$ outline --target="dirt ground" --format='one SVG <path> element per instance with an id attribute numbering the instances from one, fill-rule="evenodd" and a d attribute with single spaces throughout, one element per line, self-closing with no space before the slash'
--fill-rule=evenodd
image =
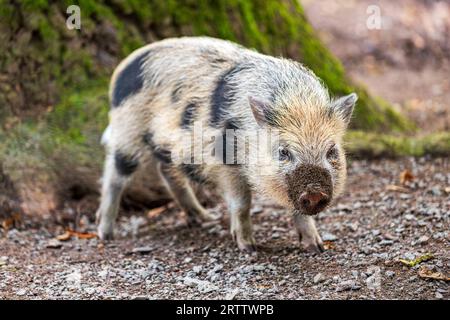
<path id="1" fill-rule="evenodd" d="M 229 234 L 228 215 L 222 203 L 211 209 L 223 216 L 219 222 L 194 228 L 187 228 L 183 214 L 173 206 L 148 212 L 134 208 L 123 208 L 118 225 L 118 239 L 104 244 L 96 239 L 79 239 L 75 236 L 65 241 L 55 240 L 69 227 L 85 232 L 95 232 L 93 217 L 97 202 L 96 197 L 68 202 L 65 209 L 43 218 L 28 218 L 19 229 L 0 229 L 0 299 L 93 299 L 217 298 L 254 299 L 450 299 L 448 280 L 450 276 L 450 159 L 410 159 L 366 161 L 350 161 L 347 190 L 333 207 L 316 217 L 320 231 L 328 249 L 318 256 L 301 251 L 289 214 L 265 199 L 255 198 L 252 212 L 258 249 L 257 255 L 246 255 L 238 251 Z M 420 0 L 410 1 L 323 0 L 319 1 L 302 0 L 308 15 L 326 43 L 343 62 L 352 78 L 365 84 L 370 91 L 391 101 L 413 118 L 425 132 L 450 129 L 450 36 L 450 6 L 449 2 Z M 382 30 L 368 30 L 365 26 L 369 4 L 379 5 L 384 20 Z M 413 261 L 429 255 L 430 259 L 410 268 L 399 260 Z M 399 175 L 408 168 L 414 179 L 401 185 Z"/>
<path id="2" fill-rule="evenodd" d="M 335 206 L 317 216 L 319 229 L 328 249 L 318 256 L 301 251 L 290 217 L 285 210 L 261 199 L 256 200 L 252 210 L 258 249 L 257 255 L 247 255 L 239 252 L 229 234 L 228 215 L 224 214 L 220 222 L 195 228 L 187 227 L 182 213 L 172 207 L 160 213 L 121 215 L 118 228 L 119 239 L 105 244 L 95 239 L 73 239 L 57 242 L 54 237 L 63 233 L 63 227 L 50 223 L 39 228 L 29 228 L 25 230 L 11 230 L 0 238 L 0 298 L 40 299 L 97 298 L 103 299 L 208 298 L 265 299 L 358 299 L 375 298 L 404 299 L 450 299 L 448 284 L 450 272 L 450 242 L 449 232 L 450 210 L 450 163 L 448 159 L 406 159 L 401 161 L 352 162 L 350 166 L 348 189 Z M 399 259 L 413 260 L 431 253 L 432 259 L 411 267 L 404 265 Z M 415 178 L 402 187 L 399 181 L 399 174 L 408 168 Z M 81 213 L 80 226 L 88 231 L 96 227 Z M 444 280 L 422 278 L 428 274 L 448 279 Z M 210 210 L 225 213 L 225 209 L 220 205 Z"/>

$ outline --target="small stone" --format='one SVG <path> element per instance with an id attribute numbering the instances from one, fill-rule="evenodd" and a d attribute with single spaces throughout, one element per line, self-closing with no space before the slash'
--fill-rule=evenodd
<path id="1" fill-rule="evenodd" d="M 61 248 L 62 247 L 62 243 L 58 240 L 56 239 L 52 239 L 46 244 L 46 248 L 57 249 Z"/>
<path id="2" fill-rule="evenodd" d="M 223 269 L 223 265 L 221 264 L 217 264 L 217 266 L 216 264 L 212 270 L 213 273 L 217 273 L 222 271 Z"/>
<path id="3" fill-rule="evenodd" d="M 318 275 L 317 273 L 315 277 L 314 275 L 313 282 L 315 284 L 316 284 L 324 281 L 325 279 L 325 278 L 322 273 L 318 273 Z"/>
<path id="4" fill-rule="evenodd" d="M 389 270 L 385 272 L 385 275 L 390 278 L 394 277 L 395 276 L 395 272 Z"/>
<path id="5" fill-rule="evenodd" d="M 18 289 L 20 290 L 16 291 L 16 295 L 21 296 L 27 295 L 26 294 L 26 290 L 24 289 Z"/>
<path id="6" fill-rule="evenodd" d="M 263 271 L 267 268 L 263 265 L 254 265 L 253 268 L 254 271 Z"/>
<path id="7" fill-rule="evenodd" d="M 412 253 L 405 253 L 404 256 L 405 259 L 410 260 L 414 260 L 416 257 L 416 255 Z"/>
<path id="8" fill-rule="evenodd" d="M 325 232 L 325 233 L 322 234 L 322 240 L 325 241 L 335 241 L 339 238 L 333 234 Z"/>
<path id="9" fill-rule="evenodd" d="M 212 284 L 208 281 L 201 280 L 193 278 L 187 277 L 183 278 L 183 282 L 186 286 L 193 287 L 197 287 L 198 290 L 203 293 L 207 293 L 209 292 L 218 290 L 218 287 Z"/>
<path id="10" fill-rule="evenodd" d="M 190 263 L 192 260 L 192 258 L 190 257 L 186 257 L 188 258 L 185 258 L 183 262 L 186 263 Z"/>
<path id="11" fill-rule="evenodd" d="M 144 247 L 137 247 L 132 250 L 132 253 L 146 254 L 154 250 L 154 248 L 146 246 Z"/>
<path id="12" fill-rule="evenodd" d="M 389 246 L 393 244 L 395 242 L 392 240 L 381 240 L 379 244 L 383 246 Z"/>
<path id="13" fill-rule="evenodd" d="M 417 241 L 418 244 L 424 244 L 428 242 L 429 238 L 430 237 L 423 235 L 425 236 L 421 236 Z"/>
<path id="14" fill-rule="evenodd" d="M 193 268 L 193 272 L 196 274 L 202 273 L 201 272 L 203 268 L 202 266 L 194 266 Z"/>
<path id="15" fill-rule="evenodd" d="M 358 286 L 354 280 L 345 280 L 347 281 L 343 281 L 337 284 L 336 289 L 337 292 L 339 292 L 351 290 L 357 290 L 361 288 L 362 287 Z"/>
<path id="16" fill-rule="evenodd" d="M 0 258 L 0 267 L 6 265 L 8 260 L 8 257 L 4 256 L 3 256 L 1 257 Z"/>
<path id="17" fill-rule="evenodd" d="M 430 190 L 431 192 L 434 196 L 438 196 L 438 197 L 442 195 L 442 193 L 439 187 L 437 186 L 434 187 Z"/>
<path id="18" fill-rule="evenodd" d="M 255 206 L 255 207 L 251 209 L 250 213 L 253 214 L 259 214 L 263 212 L 263 207 L 259 206 Z"/>
<path id="19" fill-rule="evenodd" d="M 436 299 L 443 299 L 443 295 L 439 292 L 436 292 L 435 295 Z"/>
<path id="20" fill-rule="evenodd" d="M 239 289 L 237 288 L 232 291 L 227 293 L 225 297 L 225 300 L 231 300 L 235 299 L 235 298 L 239 292 Z"/>

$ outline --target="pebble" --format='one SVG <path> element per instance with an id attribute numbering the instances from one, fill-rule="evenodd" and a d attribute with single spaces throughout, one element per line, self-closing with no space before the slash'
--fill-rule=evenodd
<path id="1" fill-rule="evenodd" d="M 408 260 L 414 260 L 416 258 L 416 254 L 412 253 L 408 253 L 410 252 L 404 254 L 404 258 Z"/>
<path id="2" fill-rule="evenodd" d="M 201 272 L 203 268 L 202 266 L 194 266 L 193 269 L 192 269 L 195 274 L 197 274 L 201 273 Z"/>
<path id="3" fill-rule="evenodd" d="M 233 290 L 232 291 L 227 293 L 225 297 L 225 300 L 234 300 L 239 292 L 239 289 L 237 288 Z"/>
<path id="4" fill-rule="evenodd" d="M 325 279 L 325 278 L 322 273 L 319 273 L 315 275 L 313 279 L 313 283 L 316 284 L 324 281 Z"/>
<path id="5" fill-rule="evenodd" d="M 264 210 L 263 211 L 263 207 L 260 206 L 256 206 L 252 208 L 250 212 L 250 213 L 255 215 L 258 214 L 262 213 Z"/>
<path id="6" fill-rule="evenodd" d="M 24 289 L 18 289 L 20 290 L 16 291 L 16 295 L 21 296 L 27 295 L 26 294 L 26 290 Z"/>
<path id="7" fill-rule="evenodd" d="M 442 195 L 442 193 L 439 187 L 436 186 L 431 189 L 431 193 L 435 196 L 439 196 L 438 197 Z"/>
<path id="8" fill-rule="evenodd" d="M 276 232 L 274 232 L 271 237 L 273 239 L 279 239 L 280 237 L 280 233 Z"/>
<path id="9" fill-rule="evenodd" d="M 8 257 L 7 256 L 3 256 L 1 257 L 0 258 L 0 267 L 6 265 L 8 261 Z"/>
<path id="10" fill-rule="evenodd" d="M 355 281 L 353 280 L 348 280 L 340 282 L 336 286 L 336 291 L 339 292 L 351 290 L 359 290 L 361 287 L 357 285 Z"/>
<path id="11" fill-rule="evenodd" d="M 56 239 L 52 239 L 48 241 L 46 245 L 46 248 L 54 249 L 58 249 L 62 247 L 62 243 L 58 240 Z"/>
<path id="12" fill-rule="evenodd" d="M 393 278 L 395 276 L 395 272 L 389 270 L 385 272 L 385 275 L 390 278 Z"/>
<path id="13" fill-rule="evenodd" d="M 324 232 L 322 235 L 322 240 L 325 241 L 335 241 L 339 238 L 335 235 L 327 232 Z"/>
<path id="14" fill-rule="evenodd" d="M 146 246 L 144 247 L 137 247 L 132 250 L 132 253 L 135 253 L 146 254 L 154 250 L 154 248 Z"/>
<path id="15" fill-rule="evenodd" d="M 200 292 L 205 293 L 218 290 L 218 287 L 214 285 L 208 281 L 196 279 L 194 278 L 186 277 L 182 280 L 184 284 L 190 287 L 196 287 Z"/>
<path id="16" fill-rule="evenodd" d="M 425 236 L 421 236 L 417 241 L 418 244 L 424 244 L 428 242 L 429 238 L 430 237 L 423 235 Z"/>

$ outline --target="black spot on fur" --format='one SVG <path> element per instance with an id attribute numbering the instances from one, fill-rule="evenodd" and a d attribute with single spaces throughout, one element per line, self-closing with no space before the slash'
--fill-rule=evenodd
<path id="1" fill-rule="evenodd" d="M 144 81 L 142 73 L 142 66 L 146 58 L 150 52 L 146 51 L 139 55 L 120 72 L 117 76 L 116 81 L 114 85 L 114 90 L 112 94 L 112 106 L 113 108 L 117 107 L 126 99 L 130 96 L 138 92 L 143 86 Z"/>
<path id="2" fill-rule="evenodd" d="M 198 107 L 197 103 L 191 102 L 186 107 L 183 113 L 182 112 L 181 123 L 181 127 L 185 129 L 189 128 L 192 125 L 196 118 L 196 114 Z"/>
<path id="3" fill-rule="evenodd" d="M 230 82 L 231 79 L 239 73 L 250 68 L 243 64 L 238 64 L 231 68 L 221 75 L 217 82 L 216 86 L 213 93 L 211 97 L 211 117 L 210 122 L 212 126 L 218 127 L 224 120 L 225 111 L 229 108 L 234 100 L 235 89 Z"/>
<path id="4" fill-rule="evenodd" d="M 202 183 L 203 184 L 208 182 L 204 175 L 202 174 L 201 169 L 201 165 L 197 164 L 182 164 L 181 163 L 180 168 L 185 175 L 191 180 L 198 183 Z"/>
<path id="5" fill-rule="evenodd" d="M 222 150 L 218 150 L 222 154 L 216 154 L 217 157 L 222 160 L 222 163 L 229 165 L 237 165 L 237 151 L 238 143 L 237 139 L 236 134 L 231 134 L 227 138 L 227 130 L 237 130 L 241 128 L 241 123 L 239 119 L 233 118 L 225 121 L 224 125 L 224 129 L 222 135 Z M 227 155 L 229 159 L 227 160 Z"/>
<path id="6" fill-rule="evenodd" d="M 114 156 L 115 164 L 115 166 L 119 174 L 124 175 L 129 175 L 136 171 L 137 168 L 139 163 L 138 162 L 134 157 L 124 154 L 120 152 L 116 152 Z"/>
<path id="7" fill-rule="evenodd" d="M 151 133 L 147 133 L 143 136 L 143 140 L 145 144 L 149 146 L 151 150 L 154 157 L 159 160 L 163 163 L 169 164 L 172 162 L 171 155 L 171 151 L 164 148 L 154 143 L 153 138 L 153 134 Z"/>

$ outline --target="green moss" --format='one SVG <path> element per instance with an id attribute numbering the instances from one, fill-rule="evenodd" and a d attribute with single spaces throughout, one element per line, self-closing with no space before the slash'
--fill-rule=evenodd
<path id="1" fill-rule="evenodd" d="M 402 135 L 382 134 L 358 131 L 353 130 L 348 132 L 345 139 L 347 152 L 353 157 L 362 158 L 396 157 L 407 156 L 422 156 L 426 155 L 437 156 L 450 156 L 450 132 L 443 132 L 435 133 L 419 137 L 413 137 Z"/>
<path id="2" fill-rule="evenodd" d="M 8 172 L 18 172 L 25 167 L 46 170 L 59 167 L 75 170 L 82 168 L 93 168 L 99 172 L 103 156 L 103 149 L 99 143 L 102 132 L 107 124 L 107 114 L 109 110 L 107 98 L 107 78 L 87 82 L 78 87 L 65 92 L 61 101 L 44 117 L 38 122 L 29 119 L 21 122 L 8 131 L 0 129 L 0 148 L 1 160 L 5 165 Z"/>

